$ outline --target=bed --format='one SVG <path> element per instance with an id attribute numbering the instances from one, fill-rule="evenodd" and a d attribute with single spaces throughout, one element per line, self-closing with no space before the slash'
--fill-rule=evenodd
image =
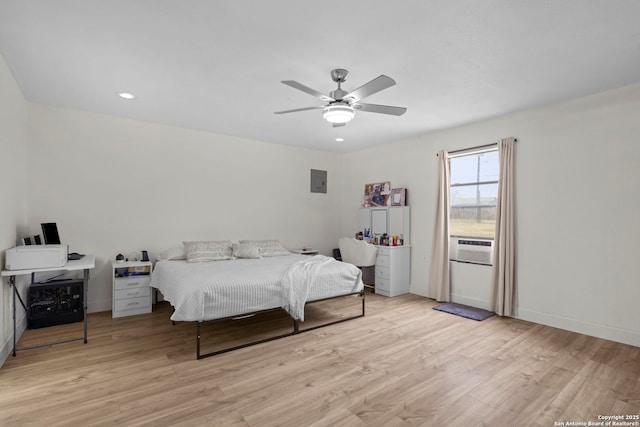
<path id="1" fill-rule="evenodd" d="M 284 252 L 277 256 L 259 256 L 260 252 L 255 257 L 240 258 L 230 255 L 228 259 L 217 259 L 211 262 L 190 262 L 186 259 L 157 261 L 152 273 L 151 286 L 161 292 L 165 299 L 173 306 L 172 321 L 190 321 L 196 323 L 196 355 L 198 359 L 257 344 L 363 316 L 365 311 L 363 285 L 360 271 L 357 267 L 322 255 L 310 256 Z M 285 310 L 293 320 L 291 330 L 268 338 L 203 354 L 200 349 L 200 328 L 204 323 L 240 317 L 271 310 Z M 349 296 L 359 296 L 357 303 L 363 305 L 360 314 L 304 329 L 303 324 L 306 304 Z"/>

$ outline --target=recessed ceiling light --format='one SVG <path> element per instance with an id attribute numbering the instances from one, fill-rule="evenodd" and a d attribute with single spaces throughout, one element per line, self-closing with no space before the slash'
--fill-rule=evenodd
<path id="1" fill-rule="evenodd" d="M 339 137 L 334 140 L 337 142 L 343 142 L 344 140 L 344 138 L 341 138 Z"/>
<path id="2" fill-rule="evenodd" d="M 124 99 L 130 100 L 135 98 L 135 95 L 132 94 L 127 92 L 120 92 L 119 91 L 118 96 Z"/>

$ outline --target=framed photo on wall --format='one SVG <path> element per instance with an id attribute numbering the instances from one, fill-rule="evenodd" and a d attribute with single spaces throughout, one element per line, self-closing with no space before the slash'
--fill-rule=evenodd
<path id="1" fill-rule="evenodd" d="M 363 206 L 365 207 L 388 206 L 391 190 L 390 181 L 385 182 L 366 184 L 364 190 L 364 199 Z"/>
<path id="2" fill-rule="evenodd" d="M 396 188 L 391 190 L 391 197 L 390 195 L 391 202 L 391 206 L 406 206 L 407 198 L 407 193 L 406 188 Z"/>

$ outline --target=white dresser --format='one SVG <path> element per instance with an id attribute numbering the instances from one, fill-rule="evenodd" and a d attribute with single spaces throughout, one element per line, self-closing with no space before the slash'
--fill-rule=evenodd
<path id="1" fill-rule="evenodd" d="M 152 294 L 150 284 L 151 278 L 152 262 L 134 262 L 116 262 L 112 263 L 113 292 L 112 313 L 113 318 L 121 317 L 152 312 Z"/>
<path id="2" fill-rule="evenodd" d="M 378 250 L 375 267 L 375 292 L 385 296 L 392 297 L 403 294 L 409 293 L 410 287 L 410 271 L 411 247 L 407 245 L 402 246 L 377 246 Z"/>

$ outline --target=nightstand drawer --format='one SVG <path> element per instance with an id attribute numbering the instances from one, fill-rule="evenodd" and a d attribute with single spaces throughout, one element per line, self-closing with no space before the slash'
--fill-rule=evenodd
<path id="1" fill-rule="evenodd" d="M 376 258 L 376 267 L 380 266 L 385 267 L 389 267 L 390 265 L 390 258 L 391 257 L 379 254 L 378 254 Z"/>
<path id="2" fill-rule="evenodd" d="M 375 273 L 376 281 L 379 277 L 381 278 L 390 279 L 390 271 L 389 267 L 375 265 Z"/>
<path id="3" fill-rule="evenodd" d="M 390 290 L 390 280 L 387 278 L 376 277 L 375 280 L 375 289 L 377 290 L 381 290 L 389 292 Z"/>
<path id="4" fill-rule="evenodd" d="M 378 250 L 377 254 L 380 255 L 385 256 L 389 256 L 390 254 L 390 250 L 388 247 L 378 246 Z"/>
<path id="5" fill-rule="evenodd" d="M 133 287 L 126 289 L 117 290 L 113 293 L 116 300 L 120 300 L 124 299 L 142 297 L 147 297 L 151 295 L 151 288 L 148 286 L 141 286 Z"/>
<path id="6" fill-rule="evenodd" d="M 150 275 L 145 275 L 143 276 L 136 276 L 124 278 L 116 278 L 114 282 L 115 290 L 129 289 L 139 287 L 149 286 L 150 282 Z"/>
<path id="7" fill-rule="evenodd" d="M 114 307 L 116 311 L 132 310 L 139 309 L 143 309 L 147 308 L 150 309 L 151 305 L 151 299 L 148 295 L 147 297 L 131 298 L 114 301 Z"/>

